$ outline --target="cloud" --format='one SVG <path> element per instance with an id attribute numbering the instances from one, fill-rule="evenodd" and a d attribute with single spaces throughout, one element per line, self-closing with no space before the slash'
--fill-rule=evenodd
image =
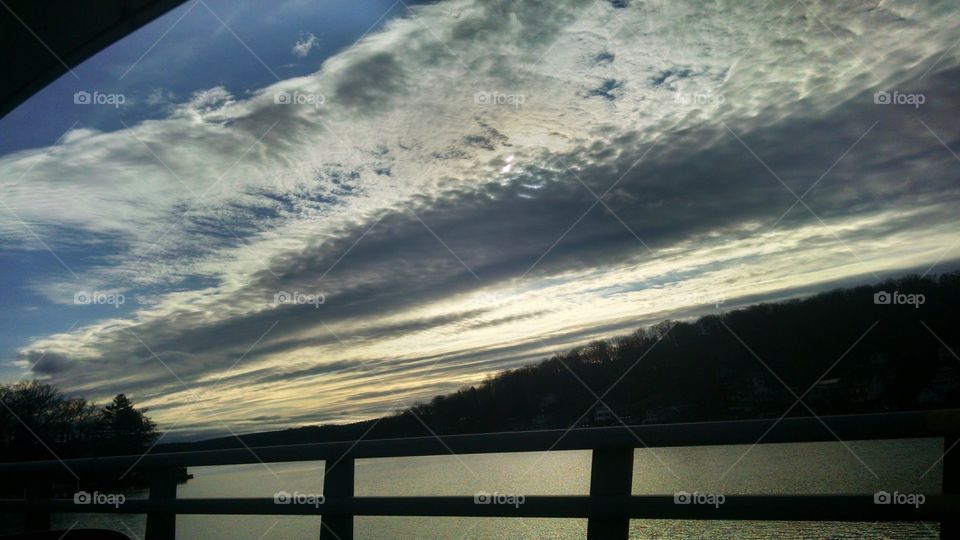
<path id="1" fill-rule="evenodd" d="M 214 407 L 237 423 L 279 403 L 297 418 L 356 418 L 396 408 L 396 394 L 407 402 L 451 389 L 564 346 L 659 319 L 716 311 L 709 299 L 775 298 L 820 285 L 934 263 L 956 235 L 956 161 L 939 140 L 956 149 L 960 141 L 948 121 L 959 113 L 952 93 L 960 76 L 948 17 L 894 3 L 869 8 L 781 3 L 766 8 L 658 2 L 476 2 L 463 0 L 421 7 L 325 61 L 318 73 L 279 82 L 242 97 L 214 87 L 172 106 L 169 115 L 113 134 L 74 130 L 56 147 L 0 157 L 4 184 L 4 201 L 55 251 L 84 249 L 71 266 L 89 288 L 123 290 L 142 300 L 131 313 L 93 322 L 68 333 L 37 336 L 20 350 L 21 362 L 49 354 L 53 363 L 35 370 L 73 391 L 102 396 L 124 390 L 153 407 L 159 419 L 200 416 L 202 407 Z M 0 238 L 23 249 L 41 249 L 13 215 L 0 215 Z M 71 298 L 79 284 L 69 277 L 37 280 L 30 285 L 51 300 Z M 925 93 L 923 108 L 873 103 L 878 90 Z M 323 305 L 274 303 L 280 291 L 325 295 Z M 873 32 L 859 32 L 867 17 Z"/>
<path id="2" fill-rule="evenodd" d="M 301 33 L 297 41 L 291 50 L 294 55 L 301 58 L 307 57 L 313 49 L 319 47 L 319 40 L 313 33 L 307 32 L 305 33 Z"/>
<path id="3" fill-rule="evenodd" d="M 164 106 L 162 107 L 167 107 L 176 101 L 176 95 L 173 93 L 160 88 L 154 88 L 144 101 L 148 106 L 157 107 Z"/>
<path id="4" fill-rule="evenodd" d="M 30 351 L 22 356 L 21 360 L 26 364 L 31 366 L 31 372 L 36 375 L 43 376 L 57 375 L 70 370 L 73 366 L 70 358 L 64 355 L 55 353 L 46 353 L 42 351 Z"/>
<path id="5" fill-rule="evenodd" d="M 363 112 L 381 112 L 386 106 L 393 104 L 397 95 L 405 89 L 404 79 L 404 71 L 393 55 L 387 52 L 381 52 L 363 59 L 343 70 L 339 75 L 335 90 L 337 101 L 347 106 Z"/>

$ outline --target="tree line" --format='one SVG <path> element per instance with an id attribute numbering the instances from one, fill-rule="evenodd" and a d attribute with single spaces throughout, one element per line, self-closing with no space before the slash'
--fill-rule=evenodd
<path id="1" fill-rule="evenodd" d="M 960 299 L 960 272 L 934 277 L 911 276 L 879 284 L 831 291 L 800 299 L 757 305 L 688 322 L 664 321 L 654 326 L 557 354 L 537 364 L 500 373 L 483 384 L 434 398 L 397 415 L 397 422 L 414 431 L 424 432 L 420 419 L 438 433 L 455 433 L 618 423 L 617 417 L 627 418 L 629 424 L 778 417 L 786 412 L 799 416 L 960 407 L 960 326 L 956 324 Z M 880 303 L 875 296 L 884 292 L 924 296 L 924 305 Z M 613 414 L 595 415 L 597 408 L 609 408 Z"/>
<path id="2" fill-rule="evenodd" d="M 0 385 L 0 455 L 0 461 L 18 461 L 142 453 L 160 437 L 156 425 L 146 414 L 146 409 L 136 408 L 130 399 L 121 392 L 106 406 L 100 407 L 82 398 L 66 396 L 49 384 L 37 381 L 23 381 L 13 384 Z"/>

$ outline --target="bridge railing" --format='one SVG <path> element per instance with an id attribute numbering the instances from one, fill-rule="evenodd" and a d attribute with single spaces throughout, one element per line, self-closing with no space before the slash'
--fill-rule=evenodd
<path id="1" fill-rule="evenodd" d="M 0 478 L 24 484 L 24 498 L 0 500 L 0 511 L 24 514 L 26 530 L 49 530 L 51 513 L 126 513 L 147 515 L 146 540 L 174 539 L 177 514 L 237 515 L 322 515 L 321 539 L 351 540 L 354 516 L 423 516 L 587 518 L 589 539 L 627 539 L 630 519 L 834 521 L 859 522 L 940 522 L 940 538 L 960 538 L 960 450 L 950 451 L 960 436 L 960 410 L 934 411 L 692 423 L 551 430 L 369 440 L 66 460 L 0 464 Z M 942 493 L 925 493 L 923 505 L 877 504 L 873 493 L 836 495 L 726 495 L 723 505 L 677 504 L 673 495 L 632 495 L 634 450 L 639 447 L 671 447 L 752 444 L 898 439 L 943 438 L 944 445 Z M 358 497 L 354 495 L 355 459 L 459 454 L 592 450 L 589 496 L 528 496 L 522 505 L 478 504 L 473 497 L 444 496 L 394 497 Z M 271 498 L 235 498 L 177 499 L 178 471 L 184 467 L 308 461 L 324 461 L 323 504 L 278 504 Z M 125 501 L 123 505 L 78 505 L 71 499 L 51 499 L 52 478 L 67 468 L 83 479 L 113 478 L 130 469 L 150 479 L 149 499 Z"/>

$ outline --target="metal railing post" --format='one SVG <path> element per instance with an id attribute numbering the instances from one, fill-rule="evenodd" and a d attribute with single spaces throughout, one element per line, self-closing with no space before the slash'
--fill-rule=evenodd
<path id="1" fill-rule="evenodd" d="M 164 512 L 152 511 L 147 514 L 145 540 L 174 540 L 176 533 L 176 514 L 171 512 Z M 177 498 L 177 478 L 175 469 L 163 469 L 152 474 L 149 483 L 149 500 L 173 499 Z"/>
<path id="2" fill-rule="evenodd" d="M 630 447 L 615 447 L 613 448 L 596 448 L 592 452 L 590 495 L 594 497 L 631 495 L 633 471 L 634 449 Z M 598 517 L 588 518 L 587 540 L 626 540 L 629 535 L 629 517 L 625 516 Z M 599 504 L 598 499 L 592 499 L 590 504 Z"/>
<path id="3" fill-rule="evenodd" d="M 948 435 L 944 437 L 944 448 L 945 454 L 943 460 L 942 493 L 945 495 L 952 495 L 956 496 L 960 495 L 960 455 L 958 455 L 959 450 L 953 447 L 960 440 L 960 436 L 955 435 Z M 954 514 L 949 520 L 945 520 L 940 523 L 940 539 L 953 539 L 960 538 L 960 519 Z"/>
<path id="4" fill-rule="evenodd" d="M 50 498 L 52 491 L 52 478 L 46 475 L 40 474 L 28 480 L 26 487 L 25 496 L 26 500 L 46 500 Z M 33 509 L 26 512 L 24 518 L 24 528 L 25 532 L 47 531 L 51 529 L 51 517 L 50 512 L 44 509 Z"/>
<path id="5" fill-rule="evenodd" d="M 353 457 L 342 456 L 337 459 L 326 460 L 323 486 L 323 493 L 326 504 L 336 499 L 354 497 L 354 477 L 355 469 Z M 334 514 L 322 513 L 322 528 L 320 536 L 320 540 L 353 540 L 353 515 L 347 514 Z"/>

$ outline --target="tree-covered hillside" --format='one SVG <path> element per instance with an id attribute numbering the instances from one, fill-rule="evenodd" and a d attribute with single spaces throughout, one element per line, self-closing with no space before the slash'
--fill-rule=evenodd
<path id="1" fill-rule="evenodd" d="M 486 381 L 382 419 L 341 426 L 321 426 L 243 436 L 246 445 L 281 444 L 312 441 L 386 437 L 568 427 L 582 425 L 632 424 L 810 415 L 960 407 L 960 328 L 957 324 L 960 301 L 960 272 L 934 277 L 911 276 L 875 285 L 836 290 L 797 300 L 759 305 L 685 322 L 666 321 L 625 335 L 593 342 L 526 367 L 502 372 Z M 229 447 L 238 444 L 232 437 L 199 443 L 200 447 Z"/>

